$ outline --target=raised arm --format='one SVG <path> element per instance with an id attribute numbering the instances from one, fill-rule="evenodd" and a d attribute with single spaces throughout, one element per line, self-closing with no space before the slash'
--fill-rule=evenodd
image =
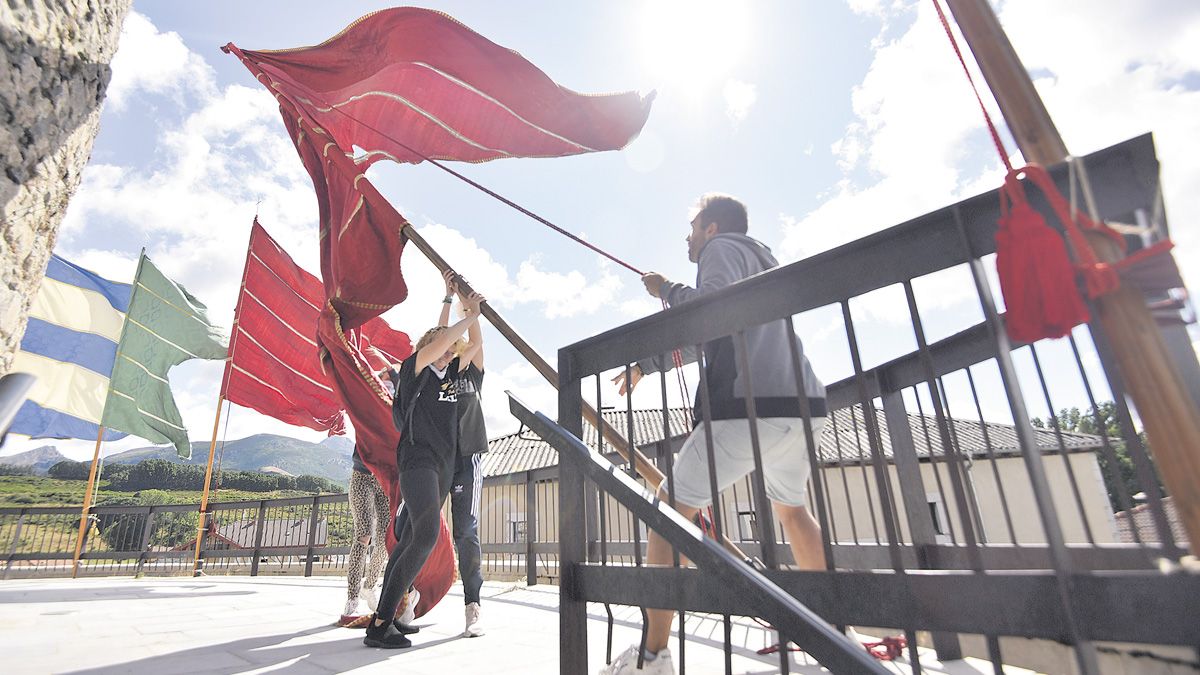
<path id="1" fill-rule="evenodd" d="M 441 309 L 437 326 L 448 326 L 452 303 L 457 290 L 454 280 L 454 273 L 448 269 L 442 272 L 446 290 Z"/>
<path id="2" fill-rule="evenodd" d="M 479 315 L 479 305 L 485 299 L 477 293 L 473 293 L 468 297 L 464 299 L 464 306 L 468 309 L 467 316 L 437 334 L 432 341 L 417 352 L 415 359 L 415 368 L 418 372 L 445 354 L 472 324 L 478 323 Z"/>
<path id="3" fill-rule="evenodd" d="M 468 327 L 468 349 L 462 354 L 460 363 L 464 364 L 474 364 L 478 370 L 482 372 L 484 368 L 484 356 L 482 330 L 478 320 Z M 460 294 L 463 310 L 468 317 L 471 313 L 479 315 L 478 307 L 475 311 L 471 310 L 465 300 Z"/>

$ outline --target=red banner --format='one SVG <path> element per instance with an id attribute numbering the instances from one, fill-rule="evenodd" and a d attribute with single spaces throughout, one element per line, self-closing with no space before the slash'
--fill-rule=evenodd
<path id="1" fill-rule="evenodd" d="M 353 421 L 361 454 L 396 505 L 399 498 L 394 454 L 399 438 L 390 418 L 391 397 L 374 375 L 357 330 L 405 298 L 408 292 L 399 268 L 406 222 L 363 175 L 369 165 L 381 159 L 414 163 L 426 158 L 479 162 L 506 157 L 554 157 L 621 148 L 637 135 L 649 114 L 651 99 L 632 92 L 589 97 L 561 87 L 519 54 L 491 42 L 442 12 L 404 6 L 369 14 L 318 46 L 276 51 L 243 51 L 231 43 L 226 46 L 278 100 L 284 122 L 314 185 L 319 205 L 321 272 L 326 291 L 317 334 L 326 371 Z M 443 538 L 417 582 L 422 591 L 421 614 L 443 596 L 454 577 L 448 542 Z M 368 325 L 366 329 L 376 344 L 382 344 L 381 335 Z"/>
<path id="2" fill-rule="evenodd" d="M 324 300 L 324 289 L 319 279 L 300 268 L 255 219 L 253 223 L 242 286 L 235 313 L 234 334 L 231 340 L 231 358 L 226 364 L 222 389 L 228 400 L 289 424 L 327 432 L 331 435 L 343 434 L 345 430 L 341 399 L 334 390 L 321 365 L 316 338 L 317 319 Z"/>

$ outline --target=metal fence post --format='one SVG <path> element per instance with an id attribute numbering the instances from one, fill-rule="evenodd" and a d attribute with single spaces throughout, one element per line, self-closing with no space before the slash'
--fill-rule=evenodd
<path id="1" fill-rule="evenodd" d="M 930 550 L 937 542 L 932 517 L 929 510 L 915 445 L 902 394 L 894 391 L 885 391 L 882 396 L 885 417 L 910 536 L 917 558 L 918 566 L 923 569 L 935 569 Z M 962 659 L 961 645 L 956 634 L 935 632 L 931 636 L 940 661 Z"/>
<path id="2" fill-rule="evenodd" d="M 525 476 L 526 496 L 525 510 L 526 514 L 526 564 L 527 586 L 537 585 L 537 561 L 535 547 L 538 523 L 537 514 L 537 488 L 532 471 L 527 471 Z"/>
<path id="3" fill-rule="evenodd" d="M 19 544 L 24 521 L 26 516 L 26 510 L 22 508 L 17 521 L 15 528 L 13 540 L 8 553 L 4 575 L 4 579 L 8 578 L 13 562 L 13 558 L 15 555 Z"/>
<path id="4" fill-rule="evenodd" d="M 308 577 L 312 575 L 313 559 L 313 551 L 315 547 L 316 534 L 320 508 L 319 495 L 313 497 L 312 506 L 312 511 L 310 516 L 305 569 L 304 576 Z"/>
<path id="5" fill-rule="evenodd" d="M 150 541 L 153 530 L 153 523 L 155 515 L 153 507 L 149 507 L 146 517 L 139 546 L 140 552 L 139 558 L 135 570 L 135 576 L 140 573 L 149 554 Z"/>
<path id="6" fill-rule="evenodd" d="M 250 575 L 257 576 L 259 567 L 264 529 L 264 523 L 266 511 L 266 500 L 260 500 L 256 521 L 256 527 L 253 554 Z"/>
<path id="7" fill-rule="evenodd" d="M 587 671 L 587 612 L 586 601 L 580 597 L 576 579 L 576 566 L 584 563 L 587 557 L 585 491 L 585 480 L 579 468 L 560 461 L 559 472 L 560 478 L 558 504 L 560 599 L 559 621 L 560 631 L 560 673 L 583 673 Z M 564 429 L 578 438 L 583 436 L 581 382 L 575 375 L 574 357 L 568 351 L 559 350 L 559 370 L 560 378 L 558 419 Z"/>

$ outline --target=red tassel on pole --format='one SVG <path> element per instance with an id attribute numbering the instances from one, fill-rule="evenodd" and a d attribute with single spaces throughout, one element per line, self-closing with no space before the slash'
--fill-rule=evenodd
<path id="1" fill-rule="evenodd" d="M 997 248 L 997 271 L 1007 310 L 1007 328 L 1009 336 L 1013 341 L 1034 342 L 1043 338 L 1057 338 L 1066 335 L 1075 326 L 1089 320 L 1089 314 L 1076 284 L 1075 268 L 1069 256 L 1063 239 L 1028 202 L 1018 176 L 1023 171 L 1014 171 L 1007 174 L 1001 193 L 1002 216 L 996 236 Z"/>

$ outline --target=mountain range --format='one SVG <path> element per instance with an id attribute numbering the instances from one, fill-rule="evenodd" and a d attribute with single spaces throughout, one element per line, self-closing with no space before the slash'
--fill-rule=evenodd
<path id="1" fill-rule="evenodd" d="M 31 469 L 35 474 L 45 475 L 49 468 L 55 464 L 68 458 L 58 452 L 55 446 L 47 445 L 9 456 L 0 457 L 0 464 Z"/>
<path id="2" fill-rule="evenodd" d="M 217 445 L 217 451 L 223 469 L 319 476 L 344 485 L 348 482 L 352 466 L 353 441 L 343 436 L 329 437 L 317 443 L 271 434 L 259 434 Z M 104 461 L 110 464 L 135 464 L 148 459 L 162 459 L 173 462 L 203 465 L 207 462 L 209 446 L 208 442 L 194 442 L 191 460 L 179 460 L 173 446 L 152 446 L 133 449 L 107 456 Z M 36 473 L 44 474 L 50 466 L 66 458 L 50 445 L 0 458 L 0 464 L 33 468 Z"/>

